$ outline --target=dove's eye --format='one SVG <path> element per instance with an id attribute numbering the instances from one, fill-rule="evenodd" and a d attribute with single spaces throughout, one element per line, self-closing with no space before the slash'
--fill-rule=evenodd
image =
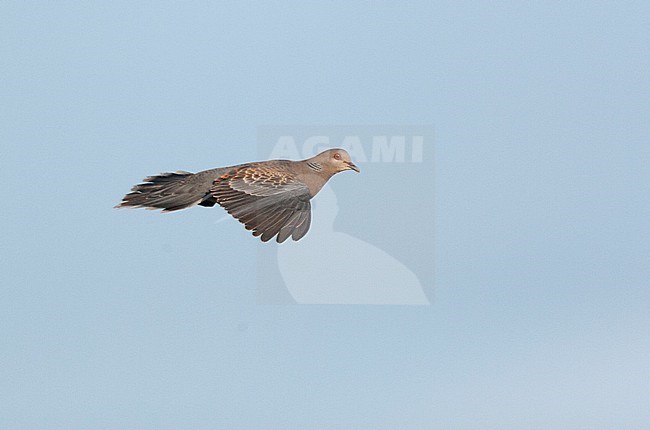
<path id="1" fill-rule="evenodd" d="M 335 158 L 333 159 L 340 160 L 341 160 L 341 155 L 339 153 L 335 153 L 333 157 Z"/>

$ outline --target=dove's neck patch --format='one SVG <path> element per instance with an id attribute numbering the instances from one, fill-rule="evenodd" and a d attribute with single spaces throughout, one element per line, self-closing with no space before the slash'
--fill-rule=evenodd
<path id="1" fill-rule="evenodd" d="M 315 171 L 319 172 L 323 170 L 323 168 L 321 164 L 316 162 L 308 162 L 307 165 L 310 168 Z"/>

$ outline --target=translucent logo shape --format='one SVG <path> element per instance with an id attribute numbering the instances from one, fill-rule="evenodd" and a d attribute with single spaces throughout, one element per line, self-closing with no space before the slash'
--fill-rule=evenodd
<path id="1" fill-rule="evenodd" d="M 429 303 L 418 277 L 400 261 L 379 248 L 349 234 L 335 231 L 334 224 L 338 211 L 338 207 L 336 195 L 330 186 L 325 186 L 313 201 L 313 221 L 307 240 L 296 242 L 288 242 L 279 246 L 277 252 L 277 260 L 279 271 L 288 291 L 296 302 L 302 304 L 361 304 L 428 305 Z"/>

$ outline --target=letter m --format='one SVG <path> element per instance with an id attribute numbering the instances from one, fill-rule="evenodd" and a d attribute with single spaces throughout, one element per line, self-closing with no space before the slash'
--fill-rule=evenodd
<path id="1" fill-rule="evenodd" d="M 406 140 L 405 136 L 391 136 L 389 141 L 387 136 L 373 136 L 372 157 L 372 162 L 405 162 L 405 156 Z"/>

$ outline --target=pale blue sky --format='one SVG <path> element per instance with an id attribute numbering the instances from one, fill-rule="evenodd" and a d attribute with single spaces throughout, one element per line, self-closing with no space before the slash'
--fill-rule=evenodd
<path id="1" fill-rule="evenodd" d="M 2 186 L 2 238 L 0 249 L 0 428 L 238 429 L 435 428 L 474 429 L 641 429 L 650 426 L 650 240 L 650 80 L 648 2 L 507 2 L 391 3 L 380 1 L 308 4 L 301 2 L 5 2 L 0 2 L 0 179 Z M 173 215 L 112 210 L 112 206 L 143 176 L 167 170 L 198 170 L 256 159 L 259 125 L 425 124 L 435 127 L 435 199 L 425 195 L 419 222 L 434 223 L 435 296 L 431 307 L 261 305 L 256 302 L 255 242 L 236 222 L 214 224 L 225 212 L 200 208 Z M 350 192 L 364 188 L 363 176 L 347 176 L 337 189 L 342 212 Z M 394 194 L 401 185 L 398 170 L 385 185 Z M 346 216 L 348 230 L 360 221 Z"/>

